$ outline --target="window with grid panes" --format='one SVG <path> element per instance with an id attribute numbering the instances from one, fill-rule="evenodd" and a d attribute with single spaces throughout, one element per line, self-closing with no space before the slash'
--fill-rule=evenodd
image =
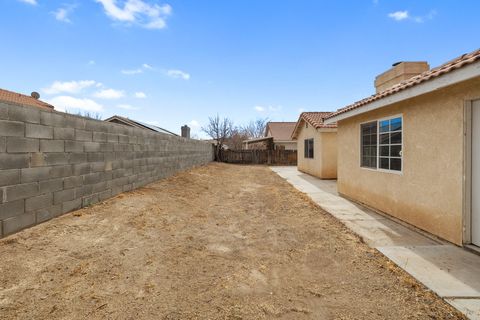
<path id="1" fill-rule="evenodd" d="M 388 119 L 379 121 L 379 158 L 378 167 L 381 169 L 396 171 L 402 171 L 402 120 L 401 116 L 396 118 Z"/>
<path id="2" fill-rule="evenodd" d="M 378 134 L 377 129 L 377 121 L 366 123 L 361 125 L 361 166 L 363 167 L 377 169 L 377 138 Z"/>
<path id="3" fill-rule="evenodd" d="M 305 139 L 304 142 L 304 158 L 314 158 L 314 140 L 313 138 L 311 139 Z"/>

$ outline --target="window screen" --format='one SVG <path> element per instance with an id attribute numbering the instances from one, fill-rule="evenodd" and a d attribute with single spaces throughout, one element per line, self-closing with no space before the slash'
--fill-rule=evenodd
<path id="1" fill-rule="evenodd" d="M 314 158 L 314 140 L 313 138 L 311 139 L 305 139 L 304 142 L 304 158 Z"/>
<path id="2" fill-rule="evenodd" d="M 373 122 L 367 123 L 361 125 L 361 166 L 363 167 L 372 168 L 376 169 L 377 167 L 377 121 Z"/>

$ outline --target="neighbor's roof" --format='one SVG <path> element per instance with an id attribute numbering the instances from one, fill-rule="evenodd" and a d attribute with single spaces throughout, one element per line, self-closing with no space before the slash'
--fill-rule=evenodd
<path id="1" fill-rule="evenodd" d="M 302 122 L 306 122 L 313 126 L 313 127 L 317 129 L 322 128 L 330 128 L 332 129 L 337 128 L 337 123 L 327 124 L 324 123 L 324 119 L 334 112 L 302 112 L 299 117 L 298 121 L 295 123 L 295 127 L 292 133 L 291 138 L 295 139 Z"/>
<path id="2" fill-rule="evenodd" d="M 37 107 L 46 110 L 53 110 L 54 108 L 53 106 L 45 102 L 36 99 L 30 96 L 10 91 L 2 89 L 0 89 L 0 102 L 6 102 L 18 105 L 24 105 L 28 106 Z"/>
<path id="3" fill-rule="evenodd" d="M 103 121 L 109 122 L 118 123 L 130 126 L 149 130 L 166 134 L 178 136 L 178 135 L 174 133 L 160 127 L 142 122 L 123 117 L 121 116 L 115 115 Z"/>
<path id="4" fill-rule="evenodd" d="M 269 136 L 267 137 L 263 137 L 248 139 L 247 140 L 243 140 L 243 143 L 246 143 L 248 146 L 248 144 L 261 142 L 271 140 L 273 141 L 274 137 L 273 136 Z"/>
<path id="5" fill-rule="evenodd" d="M 420 74 L 395 85 L 390 88 L 366 98 L 340 109 L 325 118 L 328 119 L 352 111 L 368 104 L 407 89 L 443 75 L 471 64 L 479 60 L 480 60 L 480 48 L 478 50 L 465 54 L 450 61 L 440 66 L 424 72 Z"/>
<path id="6" fill-rule="evenodd" d="M 289 141 L 291 140 L 291 136 L 296 124 L 296 122 L 268 122 L 266 126 L 265 134 L 266 136 L 269 131 L 270 133 L 268 136 L 270 136 L 274 138 L 274 140 L 281 141 Z"/>

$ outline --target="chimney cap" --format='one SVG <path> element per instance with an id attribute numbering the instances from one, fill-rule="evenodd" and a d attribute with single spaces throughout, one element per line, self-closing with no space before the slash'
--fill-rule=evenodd
<path id="1" fill-rule="evenodd" d="M 38 92 L 34 91 L 31 93 L 31 97 L 32 97 L 37 100 L 40 98 L 40 94 Z"/>

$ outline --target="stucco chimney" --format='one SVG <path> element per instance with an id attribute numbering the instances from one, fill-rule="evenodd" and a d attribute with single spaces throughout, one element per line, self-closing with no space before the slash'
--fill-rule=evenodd
<path id="1" fill-rule="evenodd" d="M 190 127 L 189 127 L 186 125 L 185 125 L 181 127 L 181 136 L 185 138 L 190 138 Z"/>
<path id="2" fill-rule="evenodd" d="M 378 93 L 383 91 L 403 81 L 429 70 L 430 68 L 429 64 L 424 61 L 420 61 L 416 62 L 398 62 L 393 64 L 392 68 L 383 73 L 379 75 L 375 78 L 375 84 L 376 92 Z"/>

